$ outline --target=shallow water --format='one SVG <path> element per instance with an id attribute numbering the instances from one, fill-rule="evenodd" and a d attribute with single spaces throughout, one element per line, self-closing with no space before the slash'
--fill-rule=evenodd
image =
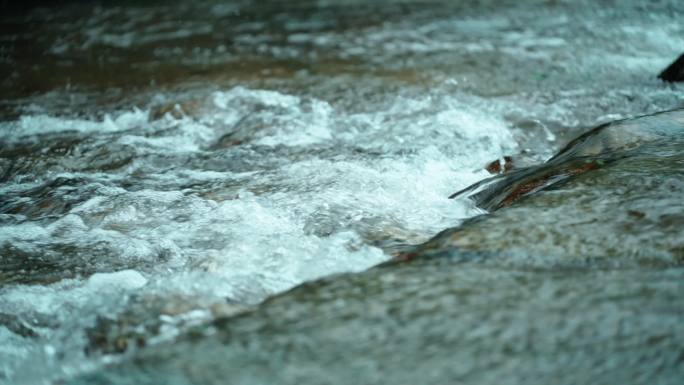
<path id="1" fill-rule="evenodd" d="M 308 280 L 336 273 L 361 271 L 391 258 L 393 253 L 483 212 L 467 200 L 447 200 L 448 195 L 490 175 L 482 167 L 507 154 L 529 163 L 547 159 L 573 135 L 605 121 L 684 106 L 682 86 L 663 84 L 654 77 L 684 46 L 683 8 L 679 1 L 609 7 L 595 2 L 483 2 L 463 4 L 388 1 L 371 5 L 358 2 L 204 2 L 176 6 L 155 3 L 97 6 L 78 4 L 3 13 L 0 71 L 10 74 L 0 84 L 0 330 L 0 382 L 39 383 L 86 372 L 117 358 L 94 349 L 90 331 L 97 323 L 135 309 L 137 322 L 161 322 L 163 327 L 148 333 L 150 345 L 174 338 L 183 329 L 247 307 Z"/>
<path id="2" fill-rule="evenodd" d="M 172 382 L 176 384 L 220 384 L 226 381 L 250 384 L 348 383 L 441 384 L 452 382 L 480 384 L 562 384 L 591 383 L 678 384 L 683 376 L 684 307 L 677 294 L 683 289 L 684 235 L 683 223 L 684 167 L 683 156 L 684 109 L 606 124 L 590 131 L 549 162 L 495 177 L 483 191 L 498 192 L 543 181 L 547 185 L 535 192 L 518 197 L 512 205 L 466 221 L 401 254 L 401 258 L 364 272 L 334 276 L 308 283 L 268 300 L 256 307 L 190 329 L 175 339 L 125 355 L 123 359 L 68 382 L 75 384 L 152 384 Z M 139 343 L 142 334 L 126 324 L 135 324 L 136 312 L 128 312 L 115 323 L 100 323 L 94 334 L 105 349 L 114 350 L 124 341 Z"/>

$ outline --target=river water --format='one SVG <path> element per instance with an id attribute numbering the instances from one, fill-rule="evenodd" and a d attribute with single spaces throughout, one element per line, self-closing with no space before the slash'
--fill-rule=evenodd
<path id="1" fill-rule="evenodd" d="M 164 322 L 146 344 L 171 340 L 185 328 L 258 303 L 303 282 L 336 273 L 361 271 L 387 260 L 405 246 L 426 241 L 436 233 L 484 212 L 467 199 L 449 200 L 448 195 L 490 175 L 484 165 L 510 154 L 524 164 L 545 161 L 575 134 L 607 121 L 684 106 L 682 86 L 663 84 L 654 76 L 681 52 L 684 42 L 683 6 L 680 1 L 624 2 L 614 7 L 597 1 L 454 2 L 386 1 L 319 1 L 286 2 L 206 1 L 172 5 L 160 3 L 67 3 L 30 9 L 7 8 L 0 18 L 3 28 L 0 44 L 0 149 L 0 383 L 37 384 L 86 372 L 116 359 L 115 355 L 92 353 L 92 327 L 138 305 L 148 319 Z"/>

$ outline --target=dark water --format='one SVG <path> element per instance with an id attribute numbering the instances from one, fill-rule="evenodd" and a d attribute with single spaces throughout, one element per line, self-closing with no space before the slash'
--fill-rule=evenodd
<path id="1" fill-rule="evenodd" d="M 0 44 L 0 289 L 0 383 L 34 384 L 91 377 L 125 383 L 165 382 L 220 383 L 230 372 L 239 383 L 372 382 L 583 383 L 597 377 L 600 383 L 674 383 L 681 360 L 681 239 L 681 130 L 676 134 L 629 154 L 631 161 L 596 170 L 525 203 L 468 221 L 484 212 L 465 197 L 450 201 L 447 196 L 491 175 L 483 167 L 508 154 L 521 166 L 546 161 L 570 139 L 599 123 L 683 107 L 682 86 L 662 83 L 654 76 L 683 50 L 682 2 L 480 2 L 356 1 L 233 2 L 203 1 L 183 4 L 62 2 L 40 7 L 2 6 Z M 429 259 L 319 282 L 258 304 L 301 283 L 337 273 L 360 272 L 466 221 L 455 243 L 448 232 L 418 249 L 420 255 L 451 255 L 460 246 L 478 254 L 474 265 L 457 258 Z M 650 132 L 640 119 L 636 132 Z"/>

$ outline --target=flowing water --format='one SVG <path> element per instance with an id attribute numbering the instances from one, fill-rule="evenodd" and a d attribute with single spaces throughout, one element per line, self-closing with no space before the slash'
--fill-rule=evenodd
<path id="1" fill-rule="evenodd" d="M 145 346 L 172 340 L 187 328 L 247 308 L 306 281 L 337 273 L 361 271 L 390 259 L 393 254 L 483 212 L 467 199 L 449 200 L 448 195 L 490 175 L 484 166 L 509 154 L 524 164 L 547 160 L 572 136 L 602 122 L 684 106 L 682 86 L 663 84 L 654 76 L 681 52 L 684 43 L 683 4 L 679 1 L 633 3 L 541 1 L 515 2 L 325 1 L 282 2 L 208 1 L 171 5 L 160 2 L 99 3 L 77 2 L 26 9 L 4 4 L 0 45 L 0 183 L 0 382 L 37 384 L 84 373 L 116 360 L 118 355 L 100 351 L 92 330 L 136 308 L 139 323 L 160 322 L 153 332 L 139 327 Z"/>

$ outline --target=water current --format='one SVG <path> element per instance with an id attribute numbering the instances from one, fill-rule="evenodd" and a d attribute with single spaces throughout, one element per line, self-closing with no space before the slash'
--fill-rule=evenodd
<path id="1" fill-rule="evenodd" d="M 148 319 L 162 319 L 163 327 L 147 343 L 172 339 L 187 326 L 204 322 L 233 308 L 249 307 L 306 281 L 337 273 L 361 271 L 387 260 L 405 245 L 417 244 L 482 212 L 467 199 L 449 200 L 448 195 L 490 175 L 483 167 L 509 154 L 526 163 L 543 162 L 573 136 L 601 122 L 684 106 L 682 88 L 658 81 L 654 76 L 684 48 L 684 9 L 680 1 L 607 3 L 591 1 L 469 2 L 352 1 L 236 2 L 203 1 L 172 5 L 160 2 L 101 3 L 73 2 L 22 10 L 5 4 L 0 53 L 0 213 L 0 384 L 38 384 L 84 372 L 117 358 L 106 354 L 89 354 L 89 328 L 134 306 L 149 306 Z"/>

